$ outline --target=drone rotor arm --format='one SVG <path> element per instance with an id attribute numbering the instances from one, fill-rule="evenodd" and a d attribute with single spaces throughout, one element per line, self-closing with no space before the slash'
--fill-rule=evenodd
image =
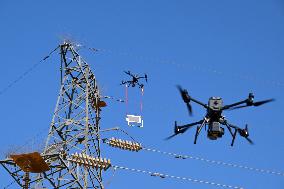
<path id="1" fill-rule="evenodd" d="M 191 97 L 190 96 L 190 100 L 204 107 L 204 108 L 208 108 L 209 107 L 205 104 Z"/>
<path id="2" fill-rule="evenodd" d="M 204 122 L 204 120 L 200 120 L 200 121 L 189 124 L 184 125 L 180 126 L 177 126 L 175 121 L 175 133 L 172 135 L 164 139 L 167 140 L 168 140 L 174 137 L 179 134 L 186 132 L 187 130 L 193 126 L 198 125 L 196 124 L 200 124 Z"/>
<path id="3" fill-rule="evenodd" d="M 225 105 L 222 109 L 223 110 L 231 109 L 235 109 L 237 108 L 233 108 L 237 106 L 248 102 L 248 99 L 244 100 L 243 100 L 239 102 L 234 103 L 229 105 Z M 243 106 L 245 107 L 248 105 Z"/>
<path id="4" fill-rule="evenodd" d="M 247 124 L 245 128 L 246 129 L 243 129 L 237 126 L 230 124 L 226 121 L 225 122 L 221 124 L 226 125 L 228 129 L 232 135 L 233 139 L 232 140 L 231 146 L 233 146 L 237 131 L 239 133 L 241 137 L 245 138 L 250 144 L 254 144 L 254 143 L 249 137 L 248 139 L 249 134 L 248 133 L 248 129 Z M 236 130 L 235 131 L 233 134 L 231 130 L 232 128 Z M 247 134 L 242 134 L 245 132 Z"/>
<path id="5" fill-rule="evenodd" d="M 122 81 L 121 84 L 122 85 L 126 84 L 128 82 L 126 81 Z"/>
<path id="6" fill-rule="evenodd" d="M 178 126 L 179 129 L 186 129 L 186 130 L 193 126 L 195 126 L 195 125 L 203 123 L 204 120 L 200 120 L 200 121 L 188 124 L 182 126 Z"/>
<path id="7" fill-rule="evenodd" d="M 231 127 L 226 124 L 224 124 L 227 128 L 232 136 L 233 138 L 234 136 L 234 135 L 232 131 Z"/>

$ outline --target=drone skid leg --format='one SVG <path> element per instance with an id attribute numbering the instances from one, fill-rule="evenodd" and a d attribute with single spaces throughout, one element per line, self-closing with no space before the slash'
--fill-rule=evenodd
<path id="1" fill-rule="evenodd" d="M 202 129 L 205 125 L 205 124 L 208 120 L 205 118 L 199 127 L 198 125 L 197 128 L 195 136 L 194 143 L 195 144 L 196 144 L 197 138 Z"/>
<path id="2" fill-rule="evenodd" d="M 197 126 L 195 137 L 194 142 L 194 144 L 196 144 L 198 135 L 199 135 L 198 130 L 199 132 L 199 126 Z"/>
<path id="3" fill-rule="evenodd" d="M 231 146 L 233 146 L 236 136 L 237 132 L 237 129 L 235 129 L 233 136 L 233 137 L 232 141 Z"/>

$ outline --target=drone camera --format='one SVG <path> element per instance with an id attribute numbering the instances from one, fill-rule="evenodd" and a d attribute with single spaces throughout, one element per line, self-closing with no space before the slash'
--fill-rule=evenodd
<path id="1" fill-rule="evenodd" d="M 211 122 L 213 123 L 209 124 L 208 135 L 207 133 L 208 138 L 212 140 L 216 140 L 217 138 L 221 138 L 224 134 L 224 128 L 220 126 L 220 123 L 218 122 Z"/>

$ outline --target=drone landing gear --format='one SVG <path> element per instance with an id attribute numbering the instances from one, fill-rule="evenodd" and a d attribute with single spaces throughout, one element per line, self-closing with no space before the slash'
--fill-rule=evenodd
<path id="1" fill-rule="evenodd" d="M 194 144 L 196 144 L 197 138 L 199 134 L 198 130 L 199 132 L 199 126 L 197 126 L 195 137 L 194 142 Z"/>
<path id="2" fill-rule="evenodd" d="M 202 129 L 205 125 L 206 121 L 206 119 L 204 119 L 200 126 L 197 126 L 195 137 L 194 142 L 195 145 L 197 141 L 197 139 Z"/>
<path id="3" fill-rule="evenodd" d="M 237 132 L 237 129 L 235 129 L 233 136 L 232 134 L 233 137 L 232 141 L 231 146 L 233 146 L 236 136 Z"/>

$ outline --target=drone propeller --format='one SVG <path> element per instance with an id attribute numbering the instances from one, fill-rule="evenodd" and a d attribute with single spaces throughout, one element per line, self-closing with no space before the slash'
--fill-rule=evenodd
<path id="1" fill-rule="evenodd" d="M 174 129 L 174 134 L 164 139 L 167 140 L 168 140 L 172 138 L 180 133 L 179 130 L 178 125 L 177 127 L 177 123 L 175 120 Z"/>
<path id="2" fill-rule="evenodd" d="M 130 71 L 124 71 L 124 73 L 129 75 L 130 73 Z"/>
<path id="3" fill-rule="evenodd" d="M 254 144 L 254 143 L 249 137 L 248 139 L 249 135 L 248 126 L 246 123 L 245 129 L 242 129 L 238 128 L 238 130 L 239 134 L 247 140 L 250 144 Z"/>
<path id="4" fill-rule="evenodd" d="M 245 138 L 249 143 L 253 145 L 254 143 L 250 138 L 246 137 Z"/>
<path id="5" fill-rule="evenodd" d="M 192 105 L 191 107 L 190 100 L 191 100 L 189 94 L 188 96 L 188 91 L 186 89 L 182 89 L 182 87 L 178 85 L 177 86 L 177 87 L 179 91 L 184 102 L 186 103 L 189 114 L 192 115 Z"/>
<path id="6" fill-rule="evenodd" d="M 145 75 L 145 79 L 147 83 L 148 82 L 148 78 L 146 73 Z"/>
<path id="7" fill-rule="evenodd" d="M 268 99 L 266 100 L 255 102 L 247 103 L 246 105 L 238 106 L 230 108 L 229 110 L 232 110 L 251 106 L 257 106 L 255 107 L 260 106 L 267 103 L 274 101 L 276 99 Z"/>
<path id="8" fill-rule="evenodd" d="M 129 70 L 128 71 L 124 71 L 124 73 L 132 77 L 134 77 L 133 73 L 132 75 L 131 72 Z"/>
<path id="9" fill-rule="evenodd" d="M 204 123 L 202 122 L 205 120 L 200 120 L 200 121 L 188 124 L 181 126 L 177 126 L 177 122 L 175 120 L 174 130 L 174 134 L 166 138 L 165 140 L 168 140 L 179 134 L 181 134 L 185 132 L 189 129 L 198 124 Z"/>
<path id="10" fill-rule="evenodd" d="M 253 103 L 253 106 L 259 106 L 264 104 L 267 103 L 274 101 L 276 99 L 269 99 L 265 100 L 256 102 Z"/>
<path id="11" fill-rule="evenodd" d="M 192 115 L 192 106 L 188 103 L 186 103 L 187 107 L 188 110 L 190 115 Z"/>

